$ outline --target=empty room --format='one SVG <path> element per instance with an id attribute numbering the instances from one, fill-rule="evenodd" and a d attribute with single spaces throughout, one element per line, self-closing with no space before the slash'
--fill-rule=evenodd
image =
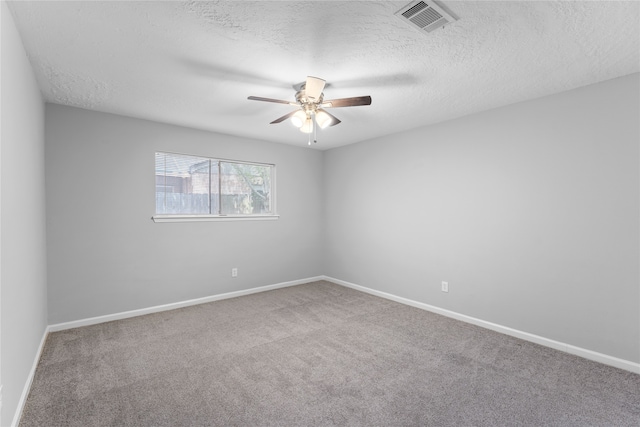
<path id="1" fill-rule="evenodd" d="M 7 1 L 1 1 L 0 206 L 0 426 L 637 426 L 640 422 L 640 1 Z"/>

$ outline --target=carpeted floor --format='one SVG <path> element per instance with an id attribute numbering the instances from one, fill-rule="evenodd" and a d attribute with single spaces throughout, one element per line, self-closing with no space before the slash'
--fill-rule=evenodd
<path id="1" fill-rule="evenodd" d="M 317 282 L 165 312 L 54 333 L 48 337 L 19 426 L 332 426 L 640 426 L 640 376 L 434 314 L 326 282 Z"/>

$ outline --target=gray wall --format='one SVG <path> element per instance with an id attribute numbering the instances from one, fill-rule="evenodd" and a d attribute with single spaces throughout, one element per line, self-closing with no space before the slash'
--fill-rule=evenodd
<path id="1" fill-rule="evenodd" d="M 46 138 L 47 222 L 49 265 L 49 320 L 50 324 L 121 312 L 315 276 L 322 274 L 322 153 L 308 148 L 261 142 L 136 119 L 50 104 L 46 105 Z M 164 151 L 276 164 L 277 178 L 277 208 L 281 218 L 276 221 L 210 222 L 188 223 L 154 223 L 151 219 L 155 209 L 154 151 Z M 239 268 L 239 277 L 231 278 L 232 267 Z"/>
<path id="2" fill-rule="evenodd" d="M 486 112 L 435 125 L 329 151 L 325 154 L 326 230 L 325 275 L 630 361 L 640 362 L 639 188 L 639 74 L 633 75 L 563 93 Z M 440 281 L 449 281 L 450 293 L 440 292 Z"/>
<path id="3" fill-rule="evenodd" d="M 0 190 L 0 339 L 0 382 L 3 386 L 0 425 L 7 426 L 11 423 L 47 324 L 45 228 L 44 139 L 44 105 L 33 73 L 7 6 L 4 1 L 0 6 L 1 21 L 1 89 Z"/>

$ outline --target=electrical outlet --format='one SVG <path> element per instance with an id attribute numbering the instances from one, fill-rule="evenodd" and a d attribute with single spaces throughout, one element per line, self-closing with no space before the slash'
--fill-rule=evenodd
<path id="1" fill-rule="evenodd" d="M 449 292 L 449 287 L 448 282 L 442 281 L 441 286 L 442 293 L 443 292 Z"/>
<path id="2" fill-rule="evenodd" d="M 237 277 L 238 275 L 238 268 L 232 268 L 231 275 L 233 277 Z"/>

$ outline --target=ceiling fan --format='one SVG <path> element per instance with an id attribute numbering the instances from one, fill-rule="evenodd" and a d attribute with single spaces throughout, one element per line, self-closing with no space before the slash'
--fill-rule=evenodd
<path id="1" fill-rule="evenodd" d="M 247 97 L 251 100 L 261 101 L 285 104 L 298 107 L 299 108 L 269 123 L 274 124 L 283 122 L 287 119 L 291 119 L 292 123 L 303 133 L 311 134 L 316 128 L 315 124 L 322 129 L 339 124 L 340 120 L 326 111 L 325 108 L 347 107 L 352 106 L 371 105 L 371 96 L 363 96 L 337 99 L 325 101 L 323 91 L 326 86 L 326 81 L 316 77 L 308 76 L 305 82 L 293 86 L 296 91 L 295 98 L 295 102 L 276 99 L 252 96 Z"/>

